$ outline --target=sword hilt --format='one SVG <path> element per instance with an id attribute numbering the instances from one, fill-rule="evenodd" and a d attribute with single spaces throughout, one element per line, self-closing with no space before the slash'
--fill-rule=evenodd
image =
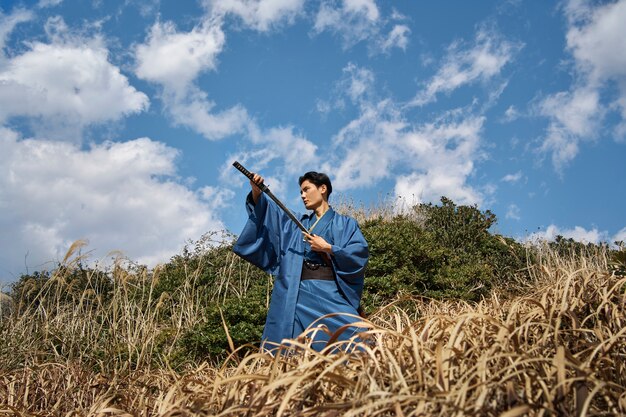
<path id="1" fill-rule="evenodd" d="M 252 173 L 244 167 L 237 161 L 236 161 L 231 164 L 253 182 L 254 182 L 254 174 Z M 265 191 L 269 188 L 264 184 L 258 185 L 257 183 L 257 186 L 263 191 Z"/>
<path id="2" fill-rule="evenodd" d="M 308 233 L 308 230 L 304 226 L 284 204 L 270 191 L 269 187 L 264 184 L 258 185 L 257 186 L 282 209 L 285 213 L 296 225 L 301 231 Z M 236 160 L 232 165 L 241 172 L 248 178 L 253 181 L 254 175 L 239 163 Z"/>

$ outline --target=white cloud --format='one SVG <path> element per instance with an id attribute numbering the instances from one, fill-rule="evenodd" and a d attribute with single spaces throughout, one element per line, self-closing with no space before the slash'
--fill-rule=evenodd
<path id="1" fill-rule="evenodd" d="M 607 233 L 599 231 L 595 228 L 591 230 L 587 230 L 577 225 L 573 230 L 561 230 L 563 236 L 574 239 L 574 240 L 585 243 L 599 243 L 607 240 Z"/>
<path id="2" fill-rule="evenodd" d="M 608 241 L 608 233 L 604 231 L 599 231 L 595 228 L 588 230 L 580 226 L 576 226 L 572 229 L 562 229 L 557 226 L 552 224 L 553 225 L 548 226 L 545 231 L 532 233 L 526 240 L 531 242 L 543 240 L 548 241 L 552 241 L 559 235 L 569 239 L 569 238 L 582 243 L 592 243 L 596 244 Z"/>
<path id="3" fill-rule="evenodd" d="M 349 97 L 353 103 L 357 103 L 362 100 L 366 100 L 371 98 L 375 80 L 374 74 L 371 70 L 349 63 L 343 70 L 344 76 L 339 86 L 342 90 L 347 91 Z"/>
<path id="4" fill-rule="evenodd" d="M 473 47 L 464 50 L 461 42 L 455 42 L 449 47 L 441 67 L 438 71 L 426 85 L 424 89 L 417 94 L 410 104 L 414 106 L 421 106 L 436 100 L 437 95 L 441 93 L 449 93 L 464 85 L 476 82 L 485 82 L 500 74 L 505 65 L 511 62 L 515 53 L 523 46 L 506 40 L 495 33 L 481 29 L 477 32 Z"/>
<path id="5" fill-rule="evenodd" d="M 165 108 L 175 124 L 188 127 L 201 134 L 207 139 L 218 140 L 233 134 L 244 134 L 252 143 L 246 153 L 254 155 L 255 160 L 260 161 L 259 166 L 263 166 L 273 160 L 282 159 L 289 170 L 299 171 L 300 167 L 314 159 L 316 146 L 304 137 L 295 133 L 291 127 L 277 127 L 263 130 L 242 105 L 238 105 L 216 112 L 216 103 L 210 100 L 208 94 L 200 89 L 195 83 L 197 78 L 202 72 L 216 69 L 218 57 L 225 45 L 225 36 L 219 19 L 209 18 L 189 32 L 178 32 L 172 23 L 156 23 L 152 28 L 145 43 L 136 46 L 136 72 L 139 77 L 159 84 L 164 88 L 161 97 Z M 211 7 L 218 8 L 223 11 L 238 4 L 237 2 L 212 2 Z M 277 6 L 276 10 L 283 10 L 275 4 L 268 3 L 260 8 Z"/>
<path id="6" fill-rule="evenodd" d="M 165 107 L 168 111 L 176 125 L 181 125 L 186 126 L 201 134 L 206 138 L 210 140 L 218 140 L 231 135 L 244 132 L 252 122 L 245 108 L 241 105 L 237 105 L 219 112 L 213 112 L 216 103 L 208 99 L 208 95 L 195 87 L 190 86 L 188 93 L 184 95 L 180 95 L 174 92 L 164 91 L 162 96 Z"/>
<path id="7" fill-rule="evenodd" d="M 519 112 L 514 105 L 510 105 L 505 112 L 504 117 L 504 121 L 509 122 L 513 121 L 519 118 L 520 117 L 520 113 Z"/>
<path id="8" fill-rule="evenodd" d="M 278 196 L 284 197 L 288 188 L 284 178 L 292 178 L 296 175 L 301 175 L 306 170 L 315 170 L 320 164 L 321 159 L 318 153 L 318 146 L 293 130 L 293 126 L 277 127 L 262 130 L 256 123 L 252 122 L 249 126 L 248 136 L 251 142 L 245 145 L 245 150 L 234 153 L 229 155 L 220 169 L 220 180 L 232 187 L 247 186 L 248 180 L 231 166 L 234 161 L 238 161 L 252 172 L 257 172 L 264 176 L 266 184 L 270 184 L 272 192 Z"/>
<path id="9" fill-rule="evenodd" d="M 373 187 L 382 180 L 395 179 L 395 195 L 413 203 L 438 201 L 444 195 L 461 204 L 481 203 L 483 194 L 467 183 L 474 170 L 474 163 L 483 157 L 480 148 L 480 134 L 484 121 L 484 117 L 468 115 L 463 111 L 454 111 L 444 114 L 433 122 L 420 124 L 407 122 L 399 105 L 390 100 L 375 101 L 373 75 L 367 70 L 351 64 L 344 69 L 345 78 L 338 84 L 359 108 L 359 116 L 347 124 L 332 138 L 331 159 L 323 165 L 323 170 L 333 174 L 337 189 L 347 189 L 361 187 Z M 360 93 L 368 90 L 368 95 Z"/>
<path id="10" fill-rule="evenodd" d="M 38 4 L 37 5 L 38 8 L 44 8 L 53 7 L 59 5 L 64 1 L 62 0 L 39 0 Z"/>
<path id="11" fill-rule="evenodd" d="M 80 141 L 82 129 L 89 125 L 115 121 L 126 115 L 143 111 L 148 105 L 148 98 L 129 84 L 128 79 L 121 73 L 119 68 L 109 62 L 107 50 L 99 39 L 84 40 L 80 41 L 69 39 L 50 44 L 32 42 L 28 51 L 7 59 L 0 69 L 0 124 L 14 117 L 25 117 L 30 120 L 36 133 L 47 138 Z"/>
<path id="12" fill-rule="evenodd" d="M 615 51 L 626 51 L 626 27 L 623 23 L 626 19 L 626 0 L 621 0 L 592 8 L 592 3 L 575 1 L 570 2 L 571 7 L 566 10 L 571 26 L 567 34 L 567 44 L 575 58 L 578 71 L 586 74 L 588 78 L 587 82 L 593 88 L 601 88 L 614 80 L 619 90 L 619 96 L 615 101 L 614 106 L 621 109 L 621 122 L 615 128 L 616 135 L 622 139 L 626 138 L 626 55 Z"/>
<path id="13" fill-rule="evenodd" d="M 282 173 L 291 174 L 301 171 L 301 167 L 315 160 L 317 147 L 303 136 L 296 133 L 292 127 L 261 128 L 241 104 L 219 111 L 214 110 L 218 106 L 197 86 L 196 79 L 203 72 L 217 69 L 217 58 L 225 46 L 225 37 L 222 27 L 223 22 L 218 14 L 243 12 L 242 19 L 259 30 L 264 30 L 289 15 L 288 10 L 296 11 L 298 2 L 260 2 L 249 13 L 244 11 L 247 1 L 212 1 L 206 3 L 210 11 L 203 22 L 188 32 L 178 32 L 172 23 L 156 23 L 152 28 L 145 42 L 135 47 L 136 57 L 136 72 L 138 77 L 160 84 L 163 89 L 161 96 L 164 108 L 175 124 L 188 127 L 211 140 L 218 140 L 234 134 L 241 134 L 249 140 L 245 151 L 229 157 L 221 171 L 221 181 L 241 185 L 242 181 L 230 165 L 235 158 L 244 164 L 249 160 L 255 162 L 248 169 L 264 170 L 271 161 L 282 160 Z M 211 189 L 202 189 L 205 194 L 210 193 Z M 279 187 L 279 183 L 275 181 L 274 188 Z"/>
<path id="14" fill-rule="evenodd" d="M 444 195 L 462 204 L 480 203 L 483 199 L 482 193 L 469 185 L 467 181 L 474 168 L 474 162 L 483 158 L 480 148 L 480 133 L 485 118 L 470 115 L 464 110 L 454 110 L 444 114 L 432 122 L 419 124 L 408 121 L 404 115 L 404 109 L 390 99 L 380 100 L 376 98 L 374 74 L 369 70 L 350 63 L 344 69 L 344 75 L 337 85 L 339 90 L 358 108 L 359 116 L 348 123 L 332 138 L 329 160 L 323 164 L 322 170 L 333 175 L 335 184 L 338 189 L 373 187 L 382 180 L 395 179 L 394 194 L 411 204 L 430 201 L 437 201 Z"/>
<path id="15" fill-rule="evenodd" d="M 482 200 L 482 196 L 473 189 L 465 184 L 466 175 L 451 175 L 443 170 L 432 169 L 422 173 L 414 173 L 397 177 L 394 191 L 396 196 L 403 199 L 413 205 L 428 202 L 436 202 L 441 196 L 445 196 L 451 199 L 458 204 L 479 204 Z"/>
<path id="16" fill-rule="evenodd" d="M 481 192 L 468 184 L 468 180 L 474 170 L 474 162 L 483 158 L 480 148 L 480 135 L 484 121 L 484 117 L 474 116 L 467 116 L 460 120 L 443 118 L 436 122 L 415 127 L 402 138 L 397 151 L 405 158 L 405 163 L 416 171 L 409 175 L 398 177 L 395 189 L 396 195 L 417 202 L 435 202 L 442 196 L 450 198 L 458 204 L 481 204 L 484 197 Z"/>
<path id="17" fill-rule="evenodd" d="M 391 176 L 391 167 L 396 157 L 387 149 L 376 140 L 375 136 L 370 136 L 359 141 L 353 149 L 353 152 L 348 152 L 344 149 L 344 156 L 341 161 L 335 166 L 326 165 L 325 171 L 333 172 L 337 180 L 335 181 L 339 189 L 344 189 L 373 186 L 381 180 Z M 385 121 L 374 129 L 379 130 L 385 130 Z M 379 132 L 371 132 L 375 135 Z"/>
<path id="18" fill-rule="evenodd" d="M 618 242 L 623 241 L 621 242 L 626 242 L 626 227 L 624 227 L 613 236 L 612 241 L 613 242 Z"/>
<path id="19" fill-rule="evenodd" d="M 343 74 L 340 80 L 336 82 L 334 87 L 331 91 L 330 98 L 325 100 L 318 99 L 316 105 L 317 110 L 324 117 L 334 110 L 345 110 L 348 104 L 358 105 L 375 102 L 375 77 L 374 72 L 350 62 L 342 70 Z"/>
<path id="20" fill-rule="evenodd" d="M 374 21 L 378 19 L 380 15 L 378 8 L 376 4 L 375 0 L 343 0 L 343 10 L 348 13 L 357 14 L 361 14 L 365 15 L 368 20 Z"/>
<path id="21" fill-rule="evenodd" d="M 516 205 L 514 204 L 510 204 L 508 208 L 507 212 L 505 216 L 508 219 L 519 220 L 521 219 L 520 214 L 520 208 Z"/>
<path id="22" fill-rule="evenodd" d="M 626 98 L 620 98 L 619 105 L 622 109 L 622 121 L 616 125 L 614 132 L 616 141 L 624 143 L 626 140 Z"/>
<path id="23" fill-rule="evenodd" d="M 333 109 L 333 105 L 331 102 L 324 100 L 320 99 L 316 99 L 316 110 L 324 117 L 330 113 Z"/>
<path id="24" fill-rule="evenodd" d="M 405 25 L 395 25 L 388 35 L 380 41 L 380 49 L 384 52 L 388 52 L 392 49 L 396 47 L 405 51 L 409 42 L 409 36 L 411 32 L 409 27 Z"/>
<path id="25" fill-rule="evenodd" d="M 208 20 L 193 28 L 190 32 L 178 32 L 172 22 L 155 23 L 151 29 L 146 42 L 135 47 L 136 59 L 136 73 L 138 77 L 161 85 L 163 89 L 161 96 L 165 108 L 175 124 L 186 126 L 201 134 L 208 139 L 217 140 L 234 134 L 243 132 L 251 121 L 245 108 L 239 105 L 218 112 L 214 111 L 216 104 L 210 100 L 207 93 L 199 89 L 194 80 L 203 72 L 216 69 L 218 57 L 225 45 L 225 36 L 219 20 Z"/>
<path id="26" fill-rule="evenodd" d="M 568 19 L 570 24 L 586 20 L 592 15 L 593 10 L 593 6 L 589 0 L 569 0 L 562 4 L 565 14 Z"/>
<path id="27" fill-rule="evenodd" d="M 208 93 L 200 90 L 195 81 L 202 72 L 216 69 L 218 57 L 225 45 L 225 37 L 222 27 L 224 14 L 236 14 L 248 25 L 258 30 L 269 30 L 272 25 L 294 18 L 301 10 L 303 3 L 298 1 L 269 1 L 251 2 L 247 0 L 230 0 L 218 1 L 208 0 L 204 3 L 209 11 L 203 22 L 188 32 L 178 32 L 172 23 L 157 23 L 153 26 L 144 43 L 135 47 L 136 61 L 136 73 L 138 77 L 161 85 L 163 89 L 161 96 L 164 107 L 175 124 L 189 127 L 210 140 L 217 140 L 233 134 L 244 134 L 257 144 L 262 143 L 265 150 L 248 150 L 263 160 L 282 158 L 288 166 L 297 166 L 294 155 L 301 159 L 303 154 L 309 153 L 316 147 L 305 138 L 295 134 L 291 128 L 262 129 L 241 104 L 219 111 L 214 111 L 217 106 L 210 98 Z M 341 12 L 361 17 L 369 21 L 378 21 L 380 16 L 374 1 L 360 0 L 349 0 L 342 3 Z M 362 94 L 366 96 L 371 74 L 365 71 L 358 80 L 356 76 L 351 86 L 353 100 L 357 100 Z M 385 48 L 406 45 L 404 38 L 408 29 L 397 28 Z M 281 140 L 268 139 L 268 130 Z M 330 7 L 330 3 L 326 2 L 321 7 Z M 299 166 L 307 161 L 306 156 Z"/>
<path id="28" fill-rule="evenodd" d="M 519 171 L 513 174 L 509 174 L 505 175 L 502 179 L 502 181 L 506 182 L 515 183 L 519 181 L 522 177 L 523 175 L 521 171 Z"/>
<path id="29" fill-rule="evenodd" d="M 179 33 L 172 22 L 157 22 L 152 27 L 146 43 L 137 45 L 135 50 L 137 63 L 136 70 L 137 76 L 143 79 L 161 84 L 167 89 L 182 94 L 201 72 L 215 69 L 217 64 L 217 57 L 224 47 L 225 37 L 219 22 L 207 21 L 188 32 Z"/>
<path id="30" fill-rule="evenodd" d="M 54 16 L 47 19 L 44 25 L 44 29 L 47 36 L 51 43 L 56 44 L 61 44 L 65 43 L 70 44 L 77 44 L 88 43 L 79 38 L 77 39 L 72 39 L 73 37 L 71 32 L 64 19 L 60 16 Z"/>
<path id="31" fill-rule="evenodd" d="M 264 32 L 283 24 L 292 24 L 295 20 L 297 16 L 303 12 L 304 0 L 204 0 L 204 4 L 213 16 L 221 16 L 229 14 L 239 17 L 246 26 L 259 31 Z"/>
<path id="32" fill-rule="evenodd" d="M 540 105 L 540 113 L 551 119 L 547 134 L 542 145 L 541 150 L 545 152 L 552 152 L 552 159 L 554 167 L 561 173 L 563 167 L 577 155 L 580 141 L 591 140 L 597 137 L 597 132 L 603 112 L 599 97 L 598 91 L 592 88 L 578 88 L 571 92 L 560 92 L 550 96 L 543 100 Z"/>
<path id="33" fill-rule="evenodd" d="M 385 26 L 390 22 L 407 19 L 394 10 L 389 19 L 383 19 L 375 0 L 322 0 L 316 13 L 313 33 L 317 34 L 327 31 L 337 34 L 342 38 L 345 47 L 348 48 L 361 41 L 370 40 L 372 52 L 381 52 L 386 53 L 395 48 L 406 49 L 409 41 L 410 28 L 404 24 L 394 24 L 387 34 L 384 33 Z M 229 15 L 238 17 L 245 26 L 261 32 L 266 32 L 281 26 L 293 24 L 297 17 L 305 13 L 305 0 L 203 0 L 204 4 L 212 18 L 220 19 Z"/>
<path id="34" fill-rule="evenodd" d="M 563 168 L 577 156 L 581 142 L 591 139 L 597 139 L 605 114 L 612 108 L 621 109 L 621 122 L 616 124 L 614 132 L 617 138 L 626 138 L 626 55 L 615 51 L 626 51 L 626 27 L 623 23 L 626 19 L 626 0 L 597 5 L 585 0 L 571 0 L 564 5 L 565 14 L 568 19 L 567 48 L 573 55 L 575 79 L 569 91 L 556 93 L 547 97 L 540 105 L 540 114 L 550 119 L 540 151 L 552 154 L 553 165 L 558 172 L 562 173 Z M 608 107 L 600 100 L 603 90 L 617 84 L 619 95 Z"/>
<path id="35" fill-rule="evenodd" d="M 359 42 L 372 36 L 377 28 L 378 12 L 375 3 L 370 2 L 369 7 L 366 3 L 359 7 L 355 7 L 358 5 L 352 5 L 348 2 L 344 2 L 338 7 L 337 2 L 333 1 L 325 0 L 321 4 L 315 19 L 314 32 L 318 34 L 327 31 L 339 34 L 342 38 L 345 46 L 350 47 Z"/>
<path id="36" fill-rule="evenodd" d="M 323 0 L 317 13 L 314 27 L 314 31 L 321 32 L 325 30 L 330 30 L 342 33 L 344 37 L 352 38 L 357 41 L 361 40 L 367 37 L 380 16 L 379 11 L 374 0 L 345 0 L 341 1 Z"/>
<path id="37" fill-rule="evenodd" d="M 202 200 L 206 202 L 208 207 L 212 212 L 221 209 L 228 207 L 231 203 L 235 196 L 235 194 L 232 190 L 228 189 L 224 189 L 217 187 L 210 186 L 206 186 L 199 189 L 198 192 Z"/>
<path id="38" fill-rule="evenodd" d="M 393 22 L 406 19 L 394 10 L 391 15 L 390 19 L 383 18 L 374 0 L 322 0 L 315 18 L 313 33 L 318 34 L 328 31 L 339 36 L 342 40 L 344 48 L 349 48 L 362 41 L 369 41 L 370 53 L 388 53 L 391 49 L 396 47 L 404 50 L 408 46 L 410 30 L 406 24 L 393 24 Z M 386 35 L 384 31 L 390 22 L 393 26 Z"/>
<path id="39" fill-rule="evenodd" d="M 151 265 L 168 260 L 174 254 L 178 253 L 187 239 L 195 239 L 207 231 L 223 229 L 223 225 L 215 216 L 213 210 L 222 206 L 232 195 L 213 188 L 194 192 L 177 181 L 175 161 L 178 156 L 178 151 L 163 144 L 144 138 L 121 143 L 104 143 L 83 151 L 75 144 L 37 140 L 19 140 L 17 134 L 3 128 L 0 132 L 0 206 L 3 214 L 0 218 L 0 254 L 1 275 L 14 274 L 24 269 L 24 256 L 30 270 L 54 266 L 45 263 L 61 259 L 73 240 L 84 238 L 90 240 L 88 250 L 93 250 L 95 259 L 103 257 L 111 250 L 121 250 L 131 259 Z"/>
<path id="40" fill-rule="evenodd" d="M 26 22 L 33 18 L 33 13 L 27 10 L 23 9 L 16 9 L 9 15 L 4 15 L 0 9 L 0 51 L 4 49 L 7 37 L 13 30 L 18 24 Z M 3 53 L 0 53 L 0 69 L 5 58 Z"/>
<path id="41" fill-rule="evenodd" d="M 568 239 L 570 238 L 581 243 L 589 243 L 598 244 L 606 242 L 613 246 L 613 242 L 626 241 L 626 226 L 612 236 L 611 237 L 607 231 L 600 231 L 596 228 L 588 230 L 580 226 L 576 226 L 572 229 L 563 229 L 553 224 L 548 226 L 545 231 L 533 233 L 524 240 L 531 242 L 544 241 L 554 241 L 557 236 L 562 236 Z"/>
<path id="42" fill-rule="evenodd" d="M 551 152 L 553 165 L 558 172 L 562 173 L 564 167 L 578 155 L 580 141 L 597 139 L 597 132 L 603 113 L 597 90 L 586 88 L 579 88 L 570 93 L 562 92 L 547 97 L 540 105 L 541 114 L 551 119 L 547 132 L 540 150 L 544 152 Z"/>
<path id="43" fill-rule="evenodd" d="M 294 132 L 293 127 L 275 127 L 261 132 L 258 128 L 251 129 L 249 133 L 252 143 L 259 145 L 268 155 L 266 159 L 269 163 L 269 158 L 279 158 L 283 160 L 286 172 L 290 174 L 301 172 L 303 166 L 308 166 L 314 164 L 317 159 L 317 146 L 303 136 Z"/>
<path id="44" fill-rule="evenodd" d="M 567 34 L 567 45 L 572 52 L 579 66 L 586 66 L 593 80 L 601 80 L 614 77 L 623 78 L 626 74 L 626 54 L 616 52 L 626 50 L 626 27 L 624 23 L 626 19 L 626 0 L 622 0 L 597 6 L 594 10 L 588 2 L 587 5 L 588 9 L 584 16 L 580 16 L 571 9 L 567 11 L 571 26 Z M 569 2 L 573 4 L 578 2 Z"/>
<path id="45" fill-rule="evenodd" d="M 398 112 L 390 101 L 383 101 L 375 104 L 368 101 L 362 103 L 359 117 L 344 126 L 332 140 L 331 160 L 324 165 L 324 171 L 334 173 L 336 186 L 340 189 L 369 186 L 389 176 L 392 165 L 397 161 L 396 148 L 396 143 L 401 131 L 407 125 L 401 120 Z M 347 94 L 352 94 L 352 90 L 347 90 Z"/>
<path id="46" fill-rule="evenodd" d="M 236 160 L 252 172 L 258 172 L 265 176 L 267 183 L 269 173 L 273 174 L 272 181 L 272 192 L 279 193 L 286 191 L 286 185 L 277 178 L 291 177 L 297 174 L 302 174 L 303 167 L 313 167 L 319 164 L 319 158 L 316 145 L 304 137 L 294 132 L 294 127 L 276 127 L 268 129 L 260 129 L 256 123 L 250 123 L 248 135 L 251 143 L 245 145 L 245 150 L 229 155 L 220 170 L 220 178 L 223 182 L 240 186 L 247 182 L 244 177 L 231 167 L 232 162 Z M 271 170 L 270 164 L 276 161 L 282 161 L 274 165 L 280 168 Z"/>

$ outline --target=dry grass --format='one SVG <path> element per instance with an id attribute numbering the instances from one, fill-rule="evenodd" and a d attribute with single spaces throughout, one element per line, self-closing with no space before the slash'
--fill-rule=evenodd
<path id="1" fill-rule="evenodd" d="M 340 194 L 336 196 L 334 194 L 331 202 L 332 208 L 339 213 L 355 218 L 360 225 L 369 220 L 384 220 L 388 221 L 400 214 L 406 216 L 414 221 L 418 224 L 423 225 L 426 219 L 426 213 L 416 204 L 419 202 L 411 202 L 401 198 L 395 198 L 390 195 L 383 196 L 379 196 L 378 202 L 373 203 L 366 207 L 362 202 L 358 203 L 346 196 Z"/>
<path id="2" fill-rule="evenodd" d="M 186 371 L 169 370 L 166 361 L 154 367 L 155 335 L 160 324 L 158 303 L 143 303 L 151 308 L 138 309 L 124 296 L 126 287 L 141 278 L 117 271 L 115 296 L 105 322 L 95 326 L 90 311 L 80 304 L 69 310 L 45 311 L 34 305 L 24 317 L 11 316 L 2 323 L 0 366 L 0 415 L 125 415 L 316 416 L 411 416 L 626 415 L 626 279 L 607 272 L 605 254 L 563 258 L 541 246 L 537 250 L 539 261 L 533 270 L 533 282 L 525 296 L 502 301 L 496 293 L 479 304 L 415 300 L 420 317 L 411 317 L 394 305 L 387 306 L 370 317 L 358 349 L 339 353 L 316 353 L 302 341 L 296 341 L 280 355 L 253 353 L 241 358 L 234 354 L 220 367 L 203 363 L 191 364 Z M 189 296 L 179 315 L 170 319 L 182 330 L 200 311 L 189 288 Z M 104 346 L 106 361 L 97 370 L 89 366 L 98 340 L 105 345 L 117 340 L 120 351 Z M 102 332 L 116 333 L 114 338 L 103 339 Z M 33 340 L 40 336 L 51 340 Z"/>

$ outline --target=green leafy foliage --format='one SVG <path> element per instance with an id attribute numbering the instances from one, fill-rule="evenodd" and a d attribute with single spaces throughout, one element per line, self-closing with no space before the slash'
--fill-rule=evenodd
<path id="1" fill-rule="evenodd" d="M 558 234 L 553 241 L 549 242 L 550 248 L 555 251 L 558 256 L 565 258 L 569 258 L 583 256 L 596 252 L 599 250 L 608 250 L 608 246 L 604 243 L 597 245 L 591 242 L 587 243 L 578 242 L 571 238 L 566 238 Z"/>
<path id="2" fill-rule="evenodd" d="M 496 216 L 488 210 L 482 212 L 474 206 L 458 206 L 446 197 L 442 197 L 440 206 L 429 204 L 422 204 L 414 209 L 423 210 L 426 216 L 425 228 L 434 234 L 439 244 L 458 253 L 469 254 L 478 253 L 485 242 L 491 238 L 488 230 L 496 221 Z"/>
<path id="3" fill-rule="evenodd" d="M 12 284 L 10 294 L 13 300 L 17 300 L 15 307 L 19 310 L 40 302 L 44 295 L 47 300 L 53 299 L 58 303 L 72 303 L 81 300 L 85 301 L 84 294 L 87 289 L 90 293 L 92 298 L 97 298 L 102 302 L 108 301 L 111 295 L 113 287 L 109 274 L 101 270 L 85 267 L 80 263 L 75 267 L 69 268 L 60 264 L 55 271 L 36 271 L 31 274 L 23 274 L 18 281 Z"/>
<path id="4" fill-rule="evenodd" d="M 445 252 L 438 247 L 432 234 L 424 230 L 418 223 L 406 216 L 397 216 L 389 221 L 380 219 L 367 221 L 360 227 L 369 245 L 370 256 L 366 272 L 366 287 L 363 296 L 363 304 L 367 310 L 383 304 L 399 295 L 406 294 L 423 294 L 429 287 L 429 277 L 435 274 L 438 266 L 445 262 Z"/>
<path id="5" fill-rule="evenodd" d="M 182 354 L 197 359 L 223 359 L 230 350 L 226 329 L 235 347 L 260 341 L 267 312 L 267 305 L 271 288 L 271 277 L 267 274 L 241 259 L 232 252 L 232 240 L 222 240 L 216 245 L 214 239 L 216 235 L 206 235 L 191 247 L 185 247 L 182 254 L 173 257 L 166 266 L 155 288 L 156 295 L 167 293 L 176 304 L 186 292 L 179 290 L 184 286 L 193 286 L 199 302 L 204 306 L 202 313 L 203 320 L 185 331 L 178 343 L 178 347 Z"/>
<path id="6" fill-rule="evenodd" d="M 226 332 L 226 328 L 235 348 L 249 343 L 258 345 L 261 338 L 267 312 L 264 301 L 256 291 L 241 299 L 228 299 L 223 303 L 212 303 L 205 308 L 206 322 L 197 325 L 186 332 L 181 341 L 181 346 L 187 354 L 195 358 L 202 358 L 211 357 L 219 359 L 223 359 L 230 350 Z"/>
<path id="7" fill-rule="evenodd" d="M 474 206 L 458 206 L 444 196 L 441 200 L 441 205 L 423 204 L 412 208 L 420 216 L 399 215 L 389 220 L 378 219 L 365 222 L 362 226 L 362 230 L 370 246 L 370 259 L 366 274 L 366 287 L 363 299 L 366 308 L 373 308 L 377 305 L 384 304 L 403 294 L 407 294 L 438 298 L 457 298 L 475 302 L 490 290 L 495 282 L 517 274 L 526 274 L 526 258 L 524 248 L 512 239 L 507 239 L 489 232 L 490 227 L 496 222 L 496 216 L 488 210 L 483 212 Z"/>

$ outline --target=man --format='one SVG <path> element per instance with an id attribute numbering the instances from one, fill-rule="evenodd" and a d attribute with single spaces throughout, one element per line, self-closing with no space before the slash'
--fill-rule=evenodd
<path id="1" fill-rule="evenodd" d="M 309 231 L 304 234 L 296 225 L 257 185 L 263 184 L 263 178 L 255 173 L 250 183 L 252 189 L 245 202 L 249 218 L 233 249 L 235 253 L 275 277 L 274 286 L 262 339 L 262 347 L 269 349 L 280 344 L 283 339 L 297 337 L 311 324 L 327 326 L 331 334 L 344 325 L 358 321 L 358 317 L 351 317 L 344 314 L 357 316 L 364 282 L 364 271 L 368 258 L 368 246 L 354 218 L 337 214 L 327 202 L 332 190 L 330 179 L 324 173 L 308 172 L 299 178 L 302 200 L 307 210 L 313 210 L 308 214 L 294 214 Z M 311 345 L 317 350 L 322 350 L 329 338 L 327 334 L 317 331 Z M 351 328 L 341 334 L 340 339 L 346 339 L 353 335 L 356 329 Z M 335 316 L 319 320 L 322 315 L 340 313 Z"/>

